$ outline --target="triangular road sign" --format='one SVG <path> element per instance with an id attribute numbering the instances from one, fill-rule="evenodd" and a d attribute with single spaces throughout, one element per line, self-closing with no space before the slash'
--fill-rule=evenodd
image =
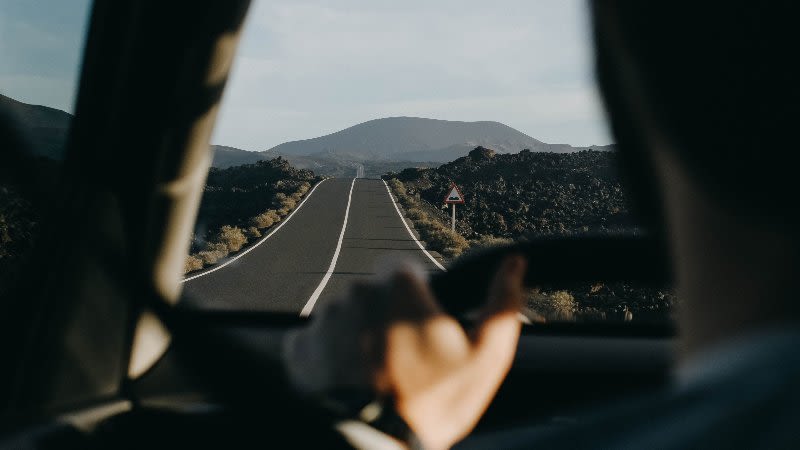
<path id="1" fill-rule="evenodd" d="M 462 194 L 457 186 L 453 183 L 450 191 L 448 195 L 444 198 L 444 203 L 449 204 L 463 204 L 465 203 L 463 194 Z"/>

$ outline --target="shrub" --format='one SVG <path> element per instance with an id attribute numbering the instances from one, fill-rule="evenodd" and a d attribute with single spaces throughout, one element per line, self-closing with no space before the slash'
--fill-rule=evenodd
<path id="1" fill-rule="evenodd" d="M 224 225 L 220 230 L 215 241 L 206 244 L 206 249 L 197 253 L 196 255 L 190 255 L 186 263 L 186 272 L 190 271 L 189 266 L 198 264 L 195 260 L 200 260 L 200 268 L 204 265 L 211 265 L 215 264 L 221 259 L 226 257 L 229 253 L 239 251 L 248 241 L 247 237 L 242 229 L 234 226 Z M 246 233 L 252 237 L 257 237 L 261 235 L 256 226 L 251 226 Z"/>
<path id="2" fill-rule="evenodd" d="M 256 239 L 261 237 L 262 235 L 258 228 L 255 226 L 250 226 L 246 231 L 245 235 L 246 234 L 248 238 Z"/>
<path id="3" fill-rule="evenodd" d="M 416 208 L 418 199 L 408 194 L 407 190 L 404 184 L 397 179 L 393 178 L 387 182 L 398 201 L 404 208 L 408 209 L 412 209 Z"/>
<path id="4" fill-rule="evenodd" d="M 470 250 L 475 249 L 479 249 L 488 248 L 507 245 L 511 244 L 514 240 L 507 238 L 497 237 L 490 235 L 482 235 L 479 239 L 470 241 Z"/>
<path id="5" fill-rule="evenodd" d="M 267 213 L 263 213 L 258 215 L 251 218 L 250 221 L 251 225 L 259 229 L 267 228 L 271 226 L 274 222 L 265 214 Z"/>
<path id="6" fill-rule="evenodd" d="M 281 208 L 285 208 L 285 209 L 289 210 L 293 209 L 296 205 L 297 201 L 292 197 L 287 197 L 280 202 Z"/>
<path id="7" fill-rule="evenodd" d="M 409 209 L 416 207 L 417 204 L 416 199 L 408 195 L 403 195 L 398 197 L 399 202 L 404 208 Z"/>
<path id="8" fill-rule="evenodd" d="M 243 245 L 247 243 L 247 239 L 246 237 L 240 228 L 234 226 L 224 225 L 220 230 L 217 241 L 226 246 L 229 252 L 235 252 L 240 250 Z"/>
<path id="9" fill-rule="evenodd" d="M 212 265 L 217 263 L 217 261 L 227 256 L 228 254 L 227 247 L 223 244 L 216 244 L 212 245 L 210 244 L 208 250 L 201 251 L 197 254 L 203 261 L 205 265 Z"/>
<path id="10" fill-rule="evenodd" d="M 440 251 L 447 249 L 451 257 L 460 255 L 469 245 L 465 238 L 453 230 L 443 227 L 440 228 L 428 230 L 424 239 L 430 248 Z"/>
<path id="11" fill-rule="evenodd" d="M 433 221 L 426 215 L 422 216 L 424 217 L 414 221 L 414 226 L 423 236 L 432 231 L 438 229 L 443 226 L 437 222 Z"/>
<path id="12" fill-rule="evenodd" d="M 467 247 L 461 255 L 468 254 L 479 253 L 486 249 L 501 246 L 508 245 L 514 242 L 512 239 L 492 236 L 493 235 L 484 235 L 476 239 L 468 241 L 468 249 Z"/>
<path id="13" fill-rule="evenodd" d="M 574 298 L 569 292 L 561 290 L 549 293 L 543 292 L 538 289 L 532 289 L 529 293 L 527 302 L 530 309 L 543 316 L 548 320 L 555 321 L 571 321 L 574 319 L 577 306 Z"/>
<path id="14" fill-rule="evenodd" d="M 277 213 L 281 216 L 285 216 L 295 207 L 297 202 L 294 198 L 283 193 L 277 193 L 274 198 L 274 203 L 278 205 Z"/>
<path id="15" fill-rule="evenodd" d="M 273 209 L 270 209 L 265 212 L 251 219 L 251 222 L 256 228 L 261 229 L 268 228 L 281 220 L 281 218 L 277 211 Z"/>
<path id="16" fill-rule="evenodd" d="M 204 266 L 204 260 L 194 255 L 188 255 L 185 262 L 185 266 L 184 273 L 192 272 L 193 271 L 202 269 Z"/>
<path id="17" fill-rule="evenodd" d="M 406 191 L 405 185 L 396 178 L 393 178 L 387 182 L 396 196 L 404 196 L 408 193 Z"/>
<path id="18" fill-rule="evenodd" d="M 230 252 L 226 244 L 219 242 L 210 242 L 206 244 L 206 250 L 211 251 L 213 251 L 224 254 L 223 257 L 228 255 L 226 254 Z"/>

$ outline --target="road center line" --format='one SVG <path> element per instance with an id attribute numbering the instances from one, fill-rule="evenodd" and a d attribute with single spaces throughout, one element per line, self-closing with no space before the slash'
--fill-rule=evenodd
<path id="1" fill-rule="evenodd" d="M 342 229 L 340 233 L 335 251 L 328 269 L 323 278 L 301 311 L 299 316 L 304 317 L 309 316 L 317 301 L 330 279 L 334 271 L 341 249 L 345 232 L 347 226 L 352 197 L 353 190 L 356 179 L 355 177 L 351 183 Z"/>
<path id="2" fill-rule="evenodd" d="M 236 256 L 230 259 L 224 263 L 207 271 L 183 279 L 181 282 L 182 283 L 204 276 L 221 269 L 242 257 L 259 246 L 284 226 L 305 203 L 319 186 L 328 179 L 324 179 L 316 184 L 304 198 L 302 202 L 283 220 L 268 234 L 262 238 L 257 242 Z"/>
<path id="3" fill-rule="evenodd" d="M 395 201 L 393 197 L 386 181 L 382 180 L 385 186 L 390 199 L 396 211 L 409 234 L 414 241 L 423 253 L 442 271 L 446 271 L 445 267 L 444 267 L 426 250 L 422 244 L 416 237 L 411 230 L 406 222 Z"/>

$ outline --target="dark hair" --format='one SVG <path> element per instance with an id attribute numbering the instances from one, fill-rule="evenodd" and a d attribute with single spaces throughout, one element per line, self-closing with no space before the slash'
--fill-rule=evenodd
<path id="1" fill-rule="evenodd" d="M 643 150 L 642 130 L 635 126 L 637 111 L 646 110 L 658 129 L 673 145 L 679 159 L 692 178 L 729 210 L 761 220 L 790 224 L 800 191 L 797 170 L 789 156 L 799 138 L 800 82 L 794 64 L 798 54 L 798 3 L 791 1 L 754 2 L 735 1 L 683 2 L 620 0 L 592 2 L 597 74 L 624 164 L 623 171 L 629 177 L 640 211 L 653 222 L 660 221 L 660 212 L 654 207 L 651 162 Z M 631 78 L 636 81 L 639 97 L 630 96 Z"/>

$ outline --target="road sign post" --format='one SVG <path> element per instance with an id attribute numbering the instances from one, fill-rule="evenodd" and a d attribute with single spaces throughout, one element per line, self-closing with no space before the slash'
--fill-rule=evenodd
<path id="1" fill-rule="evenodd" d="M 463 195 L 458 187 L 452 182 L 451 188 L 447 196 L 445 197 L 444 202 L 446 204 L 450 204 L 452 209 L 451 228 L 455 232 L 456 210 L 456 204 L 463 204 L 465 203 Z"/>

